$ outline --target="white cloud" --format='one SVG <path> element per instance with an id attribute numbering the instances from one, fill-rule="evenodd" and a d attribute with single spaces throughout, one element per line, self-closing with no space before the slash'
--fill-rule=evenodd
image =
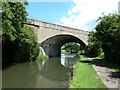
<path id="1" fill-rule="evenodd" d="M 118 11 L 118 1 L 120 0 L 73 0 L 74 5 L 75 4 L 68 12 L 68 17 L 63 17 L 60 19 L 60 23 L 67 26 L 78 28 L 85 30 L 91 31 L 95 26 L 96 24 L 96 20 L 104 11 L 105 16 L 106 15 L 110 13 L 117 13 Z"/>

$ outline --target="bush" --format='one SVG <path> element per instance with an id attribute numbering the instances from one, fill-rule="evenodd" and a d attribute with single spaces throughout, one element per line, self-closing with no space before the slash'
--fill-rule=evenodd
<path id="1" fill-rule="evenodd" d="M 88 50 L 88 56 L 93 57 L 99 56 L 102 52 L 101 46 L 99 40 L 98 42 L 96 36 L 95 38 L 95 33 L 93 32 L 92 31 L 89 35 L 90 37 L 88 41 L 88 48 L 89 52 Z"/>
<path id="2" fill-rule="evenodd" d="M 119 27 L 120 23 L 120 15 L 114 14 L 109 14 L 108 16 L 104 16 L 102 17 L 98 20 L 99 22 L 96 27 L 96 36 L 97 40 L 101 43 L 101 47 L 103 50 L 105 54 L 105 58 L 110 61 L 113 62 L 119 63 L 120 61 L 119 57 L 120 59 L 120 31 Z"/>
<path id="3" fill-rule="evenodd" d="M 2 2 L 2 13 L 1 11 L 2 17 L 2 24 L 3 28 L 1 29 L 3 29 L 2 40 L 3 43 L 2 44 L 3 58 L 2 56 L 3 63 L 17 62 L 30 61 L 35 60 L 37 56 L 39 53 L 39 46 L 37 42 L 37 39 L 35 35 L 33 30 L 29 27 L 24 25 L 23 23 L 26 22 L 27 13 L 24 5 L 28 4 L 27 3 L 17 2 L 16 3 L 12 2 Z"/>
<path id="4" fill-rule="evenodd" d="M 109 15 L 101 17 L 98 19 L 98 23 L 95 28 L 96 28 L 96 33 L 95 31 L 93 35 L 91 35 L 91 36 L 89 44 L 89 49 L 94 51 L 93 55 L 94 53 L 94 55 L 98 55 L 99 51 L 100 53 L 100 49 L 101 47 L 103 51 L 106 59 L 107 60 L 111 62 L 118 63 L 120 62 L 120 18 L 119 20 L 120 16 L 120 15 L 114 14 L 109 14 Z"/>
<path id="5" fill-rule="evenodd" d="M 20 62 L 27 61 L 31 61 L 35 60 L 39 53 L 39 46 L 37 42 L 37 40 L 32 29 L 30 27 L 24 26 L 26 27 L 23 27 L 21 31 L 17 37 L 14 41 L 3 41 L 3 62 Z"/>

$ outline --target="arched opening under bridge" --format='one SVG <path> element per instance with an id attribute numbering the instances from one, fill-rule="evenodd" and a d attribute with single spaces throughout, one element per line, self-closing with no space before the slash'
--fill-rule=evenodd
<path id="1" fill-rule="evenodd" d="M 74 42 L 79 43 L 86 51 L 86 47 L 87 47 L 85 43 L 80 39 L 75 36 L 66 34 L 67 35 L 63 34 L 58 34 L 60 35 L 56 35 L 45 40 L 41 43 L 41 46 L 46 54 L 47 55 L 51 57 L 54 57 L 61 56 L 61 47 L 65 44 L 70 42 Z"/>

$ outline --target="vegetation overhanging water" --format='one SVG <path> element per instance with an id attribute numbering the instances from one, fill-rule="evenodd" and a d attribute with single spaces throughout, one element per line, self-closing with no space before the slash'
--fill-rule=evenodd
<path id="1" fill-rule="evenodd" d="M 56 57 L 50 58 L 47 60 L 38 60 L 34 62 L 27 62 L 14 65 L 4 70 L 3 71 L 3 88 L 67 88 L 69 87 L 69 83 L 72 73 L 73 68 L 74 68 L 77 61 L 79 61 L 79 57 L 77 57 L 74 55 L 66 55 L 62 54 L 61 57 Z"/>

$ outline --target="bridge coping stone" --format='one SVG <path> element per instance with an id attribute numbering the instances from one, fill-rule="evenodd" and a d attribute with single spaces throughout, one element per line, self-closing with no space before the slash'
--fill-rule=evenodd
<path id="1" fill-rule="evenodd" d="M 61 25 L 50 23 L 42 21 L 40 21 L 32 19 L 27 19 L 27 22 L 31 24 L 38 25 L 38 26 L 47 28 L 51 29 L 56 29 L 66 31 L 68 28 L 69 31 L 73 30 L 72 31 L 74 30 L 80 33 L 81 31 L 82 33 L 83 34 L 88 35 L 90 33 L 87 31 L 75 28 L 73 28 Z M 50 28 L 51 26 L 52 28 Z M 53 28 L 53 27 L 54 27 L 55 28 Z"/>

